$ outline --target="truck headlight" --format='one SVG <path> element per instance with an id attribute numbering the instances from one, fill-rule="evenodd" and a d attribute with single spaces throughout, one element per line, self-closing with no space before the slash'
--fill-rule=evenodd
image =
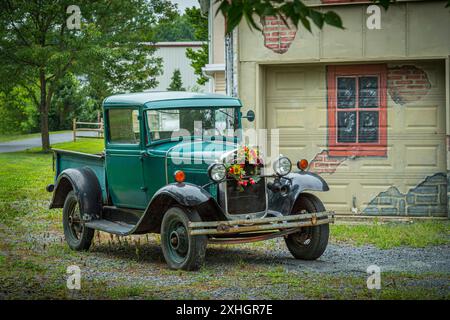
<path id="1" fill-rule="evenodd" d="M 224 165 L 222 164 L 213 164 L 209 166 L 208 170 L 208 174 L 211 180 L 212 180 L 215 182 L 220 182 L 224 180 L 226 176 L 226 169 Z"/>
<path id="2" fill-rule="evenodd" d="M 286 157 L 281 157 L 275 161 L 273 167 L 274 170 L 276 174 L 280 176 L 284 176 L 290 173 L 292 165 L 291 161 Z"/>

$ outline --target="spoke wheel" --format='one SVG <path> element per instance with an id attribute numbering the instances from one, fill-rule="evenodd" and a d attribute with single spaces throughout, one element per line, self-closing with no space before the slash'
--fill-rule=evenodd
<path id="1" fill-rule="evenodd" d="M 171 269 L 196 270 L 201 266 L 204 260 L 207 242 L 206 236 L 195 236 L 189 235 L 188 229 L 189 221 L 201 221 L 201 220 L 197 212 L 188 210 L 181 207 L 172 207 L 167 210 L 163 218 L 161 228 L 161 244 L 164 257 L 167 263 Z"/>
<path id="2" fill-rule="evenodd" d="M 288 235 L 285 239 L 286 244 L 290 252 L 296 259 L 309 260 L 314 260 L 320 257 L 327 247 L 329 235 L 329 224 L 323 224 L 321 225 L 307 227 L 303 227 L 299 232 Z M 313 195 L 304 193 L 300 195 L 300 197 L 292 210 L 292 214 L 298 214 L 303 211 L 310 213 L 315 212 L 320 212 L 325 211 L 325 207 L 319 199 Z"/>
<path id="3" fill-rule="evenodd" d="M 78 250 L 88 250 L 92 242 L 92 239 L 94 235 L 94 230 L 89 228 L 85 226 L 82 220 L 82 214 L 78 200 L 74 192 L 70 191 L 67 196 L 64 204 L 63 211 L 63 225 L 64 233 L 66 241 L 71 249 Z"/>
<path id="4" fill-rule="evenodd" d="M 70 229 L 74 238 L 78 240 L 80 239 L 83 231 L 83 227 L 84 227 L 81 220 L 81 216 L 80 209 L 78 203 L 79 202 L 74 202 L 73 201 L 72 206 L 69 210 L 68 221 Z"/>
<path id="5" fill-rule="evenodd" d="M 173 221 L 173 223 L 169 227 L 169 231 L 167 234 L 168 238 L 167 241 L 169 244 L 170 253 L 173 259 L 180 263 L 181 262 L 186 259 L 186 256 L 188 252 L 189 245 L 189 241 L 186 228 L 181 222 L 177 221 Z"/>
<path id="6" fill-rule="evenodd" d="M 292 235 L 292 239 L 297 245 L 307 247 L 311 242 L 312 237 L 312 235 L 313 237 L 311 228 L 303 228 L 301 231 Z"/>

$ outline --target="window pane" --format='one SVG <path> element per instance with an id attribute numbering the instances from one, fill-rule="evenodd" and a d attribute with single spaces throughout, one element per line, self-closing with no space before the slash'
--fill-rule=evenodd
<path id="1" fill-rule="evenodd" d="M 173 132 L 180 132 L 180 114 L 179 110 L 162 110 L 160 111 L 147 111 L 147 117 L 150 130 L 150 137 L 152 141 L 163 139 L 168 139 L 172 137 Z"/>
<path id="2" fill-rule="evenodd" d="M 154 141 L 173 138 L 182 136 L 186 137 L 191 136 L 201 137 L 208 136 L 216 136 L 233 137 L 238 124 L 236 117 L 236 110 L 233 108 L 184 108 L 180 109 L 156 110 L 146 111 L 151 140 Z"/>
<path id="3" fill-rule="evenodd" d="M 138 115 L 138 110 L 128 109 L 112 109 L 108 111 L 109 120 L 109 140 L 111 143 L 134 144 L 138 144 L 140 140 L 140 134 Z"/>
<path id="4" fill-rule="evenodd" d="M 338 77 L 337 80 L 338 85 L 337 102 L 337 108 L 354 108 L 356 100 L 356 78 L 346 77 Z"/>
<path id="5" fill-rule="evenodd" d="M 367 77 L 359 77 L 359 107 L 378 107 L 378 77 L 372 76 Z"/>
<path id="6" fill-rule="evenodd" d="M 348 112 L 340 111 L 342 112 L 338 112 L 338 127 L 337 129 L 338 133 L 338 142 L 356 142 L 356 112 Z"/>
<path id="7" fill-rule="evenodd" d="M 215 125 L 215 113 L 213 109 L 182 109 L 178 112 L 180 112 L 180 119 L 181 127 L 191 133 L 191 135 L 198 136 L 202 136 L 202 130 L 212 130 Z"/>
<path id="8" fill-rule="evenodd" d="M 378 133 L 379 127 L 378 129 L 379 120 L 378 122 L 379 116 L 378 111 L 360 111 L 359 114 L 359 142 L 363 143 L 367 142 L 369 143 L 374 142 L 378 142 Z"/>

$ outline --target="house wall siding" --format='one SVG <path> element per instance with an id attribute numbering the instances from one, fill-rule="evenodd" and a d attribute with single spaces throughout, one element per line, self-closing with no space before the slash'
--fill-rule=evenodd
<path id="1" fill-rule="evenodd" d="M 386 63 L 387 70 L 418 70 L 426 75 L 430 82 L 430 90 L 419 99 L 408 99 L 403 105 L 387 94 L 387 156 L 352 156 L 350 151 L 348 156 L 333 156 L 329 154 L 327 115 L 328 111 L 327 104 L 328 91 L 326 86 L 327 64 L 279 65 L 265 67 L 265 114 L 266 122 L 262 127 L 279 129 L 280 143 L 280 153 L 289 157 L 295 162 L 303 157 L 310 161 L 310 170 L 320 174 L 330 184 L 330 192 L 318 194 L 327 207 L 341 214 L 361 213 L 366 214 L 432 216 L 446 216 L 446 159 L 447 155 L 445 109 L 445 81 L 443 61 L 408 61 L 406 68 L 400 63 Z M 257 113 L 257 119 L 261 117 L 261 113 Z M 393 187 L 396 192 L 390 192 Z"/>
<path id="2" fill-rule="evenodd" d="M 325 26 L 322 32 L 316 28 L 310 33 L 301 27 L 290 38 L 282 40 L 284 30 L 266 29 L 261 32 L 249 29 L 245 22 L 239 26 L 239 97 L 244 105 L 244 110 L 253 109 L 256 113 L 256 121 L 252 123 L 243 122 L 245 127 L 258 128 L 279 128 L 282 141 L 281 152 L 292 157 L 294 161 L 302 157 L 312 161 L 310 169 L 319 173 L 330 183 L 331 191 L 319 195 L 329 208 L 345 214 L 356 213 L 371 214 L 443 216 L 447 215 L 450 202 L 445 196 L 446 173 L 450 167 L 449 153 L 450 139 L 449 91 L 450 67 L 445 67 L 444 60 L 450 55 L 450 22 L 448 10 L 444 8 L 446 1 L 401 1 L 391 5 L 388 11 L 381 9 L 381 30 L 369 30 L 366 25 L 368 4 L 326 5 L 315 7 L 324 11 L 333 10 L 342 17 L 346 30 Z M 387 65 L 387 157 L 334 157 L 329 154 L 327 136 L 327 66 L 343 64 L 351 65 L 375 63 Z M 310 5 L 320 5 L 321 1 L 305 0 Z M 284 40 L 290 44 L 280 46 Z M 434 188 L 422 188 L 431 184 Z M 275 37 L 280 37 L 277 44 Z"/>
<path id="3" fill-rule="evenodd" d="M 318 7 L 319 10 L 327 11 L 331 9 L 340 15 L 346 29 L 342 30 L 325 25 L 322 32 L 314 26 L 312 34 L 302 27 L 297 32 L 288 51 L 281 55 L 264 46 L 264 35 L 260 32 L 255 30 L 251 31 L 243 21 L 239 28 L 239 48 L 240 61 L 252 61 L 264 63 L 274 63 L 329 60 L 337 61 L 383 59 L 387 59 L 423 57 L 438 57 L 447 56 L 450 49 L 450 38 L 448 32 L 450 25 L 448 10 L 444 8 L 446 1 L 426 1 L 422 2 L 409 2 L 394 4 L 386 11 L 381 9 L 381 30 L 368 30 L 366 24 L 366 20 L 369 16 L 366 11 L 369 4 L 359 4 L 335 6 Z"/>

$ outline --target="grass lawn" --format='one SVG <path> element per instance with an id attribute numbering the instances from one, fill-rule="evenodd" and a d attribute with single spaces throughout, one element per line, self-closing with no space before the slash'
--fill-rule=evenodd
<path id="1" fill-rule="evenodd" d="M 4 206 L 4 201 L 28 201 L 49 199 L 49 195 L 45 190 L 46 185 L 53 182 L 54 177 L 54 173 L 52 169 L 52 153 L 42 153 L 40 147 L 21 152 L 7 153 L 0 153 L 0 206 Z M 100 153 L 103 149 L 103 139 L 80 139 L 76 142 L 71 142 L 55 144 L 51 147 L 90 153 Z M 3 212 L 3 214 L 10 215 Z"/>
<path id="2" fill-rule="evenodd" d="M 60 143 L 52 145 L 52 148 L 68 150 L 96 154 L 102 152 L 104 149 L 104 140 L 95 138 L 78 138 L 76 142 L 70 142 Z"/>
<path id="3" fill-rule="evenodd" d="M 0 135 L 0 143 L 5 142 L 21 140 L 32 138 L 40 137 L 42 135 L 39 133 L 33 133 L 31 134 L 24 134 L 4 135 Z M 65 130 L 61 131 L 54 131 L 50 132 L 50 135 L 55 134 L 61 133 L 72 132 L 69 130 Z"/>
<path id="4" fill-rule="evenodd" d="M 350 243 L 356 245 L 363 245 L 370 244 L 382 249 L 387 249 L 400 246 L 423 247 L 430 245 L 450 244 L 450 221 L 431 221 L 401 222 L 397 223 L 393 222 L 382 224 L 356 225 L 345 225 L 339 224 L 331 225 L 330 236 L 332 241 Z"/>

